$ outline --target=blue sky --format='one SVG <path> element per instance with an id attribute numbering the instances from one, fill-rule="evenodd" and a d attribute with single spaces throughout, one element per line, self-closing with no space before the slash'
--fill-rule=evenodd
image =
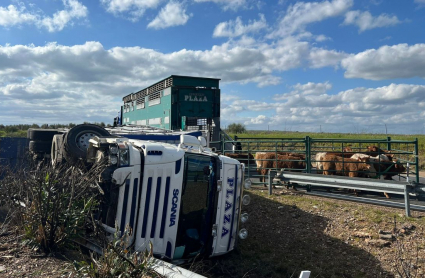
<path id="1" fill-rule="evenodd" d="M 220 78 L 222 97 L 222 126 L 237 122 L 245 124 L 249 129 L 270 129 L 298 131 L 353 132 L 384 133 L 386 126 L 389 133 L 425 133 L 425 0 L 329 0 L 325 1 L 255 0 L 44 0 L 25 1 L 2 0 L 0 4 L 0 119 L 3 124 L 32 123 L 60 123 L 94 121 L 110 123 L 120 107 L 122 97 L 173 74 Z"/>

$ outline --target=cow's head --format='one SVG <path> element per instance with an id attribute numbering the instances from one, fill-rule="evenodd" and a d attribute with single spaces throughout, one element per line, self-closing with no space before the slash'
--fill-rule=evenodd
<path id="1" fill-rule="evenodd" d="M 352 150 L 351 146 L 346 146 L 348 147 L 343 148 L 343 152 L 352 152 Z"/>
<path id="2" fill-rule="evenodd" d="M 365 174 L 371 178 L 373 178 L 377 176 L 376 169 L 374 165 L 373 164 L 373 160 L 372 160 L 368 157 L 360 157 L 359 156 L 358 161 L 365 164 L 363 165 L 359 165 L 364 167 L 358 167 L 361 168 L 367 173 Z"/>
<path id="3" fill-rule="evenodd" d="M 376 146 L 368 146 L 367 148 L 368 152 L 378 152 L 379 148 Z"/>
<path id="4" fill-rule="evenodd" d="M 402 164 L 397 160 L 399 159 L 394 159 L 393 161 L 395 169 L 396 169 L 396 172 L 401 173 L 406 171 L 406 169 L 403 164 Z"/>
<path id="5" fill-rule="evenodd" d="M 264 152 L 257 152 L 255 155 L 255 160 L 257 167 L 257 171 L 259 172 L 262 167 L 262 163 L 264 159 L 264 156 L 267 154 Z"/>

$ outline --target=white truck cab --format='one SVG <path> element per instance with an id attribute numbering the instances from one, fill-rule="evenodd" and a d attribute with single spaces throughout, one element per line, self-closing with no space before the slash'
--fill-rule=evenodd
<path id="1" fill-rule="evenodd" d="M 198 255 L 211 257 L 228 253 L 235 248 L 238 237 L 246 239 L 247 233 L 246 229 L 241 229 L 241 220 L 246 221 L 248 217 L 246 213 L 242 214 L 242 202 L 246 205 L 251 201 L 248 195 L 243 196 L 244 180 L 244 165 L 235 159 L 215 154 L 205 146 L 205 140 L 191 136 L 181 135 L 180 145 L 176 145 L 151 141 L 135 140 L 119 137 L 94 137 L 90 139 L 87 154 L 87 162 L 107 160 L 109 165 L 102 175 L 102 188 L 104 192 L 100 216 L 103 225 L 108 232 L 113 233 L 118 229 L 122 233 L 130 227 L 131 233 L 129 245 L 133 245 L 136 251 L 146 250 L 152 242 L 154 256 L 171 260 L 186 260 Z"/>

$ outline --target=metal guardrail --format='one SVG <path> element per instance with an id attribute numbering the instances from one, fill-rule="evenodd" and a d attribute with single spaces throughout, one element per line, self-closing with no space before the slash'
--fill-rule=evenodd
<path id="1" fill-rule="evenodd" d="M 417 185 L 416 183 L 381 180 L 370 180 L 359 178 L 354 178 L 335 176 L 319 176 L 315 174 L 280 171 L 273 177 L 273 182 L 282 182 L 302 184 L 309 186 L 320 186 L 331 187 L 378 192 L 383 192 L 401 195 L 404 195 L 406 216 L 410 217 L 410 202 L 409 193 L 415 193 Z M 269 172 L 268 182 L 269 194 L 272 194 L 272 173 Z"/>

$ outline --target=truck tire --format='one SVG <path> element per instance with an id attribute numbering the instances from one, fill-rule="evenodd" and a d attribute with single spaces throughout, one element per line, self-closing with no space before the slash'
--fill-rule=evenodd
<path id="1" fill-rule="evenodd" d="M 80 159 L 85 159 L 87 154 L 87 149 L 89 145 L 89 139 L 95 136 L 110 136 L 110 133 L 103 128 L 99 126 L 91 124 L 82 124 L 74 127 L 65 134 L 64 139 L 64 151 L 63 153 L 65 158 L 68 162 L 73 163 Z"/>
<path id="2" fill-rule="evenodd" d="M 30 128 L 27 132 L 27 138 L 32 141 L 47 141 L 51 142 L 53 138 L 53 136 L 60 133 L 58 130 L 52 129 L 34 129 Z"/>
<path id="3" fill-rule="evenodd" d="M 63 163 L 64 159 L 64 154 L 63 156 L 64 150 L 64 134 L 56 134 L 58 135 L 54 135 L 52 142 L 51 151 L 51 161 L 53 166 L 58 166 Z"/>
<path id="4" fill-rule="evenodd" d="M 46 153 L 50 154 L 52 143 L 52 141 L 30 141 L 29 144 L 29 151 L 35 153 Z"/>

